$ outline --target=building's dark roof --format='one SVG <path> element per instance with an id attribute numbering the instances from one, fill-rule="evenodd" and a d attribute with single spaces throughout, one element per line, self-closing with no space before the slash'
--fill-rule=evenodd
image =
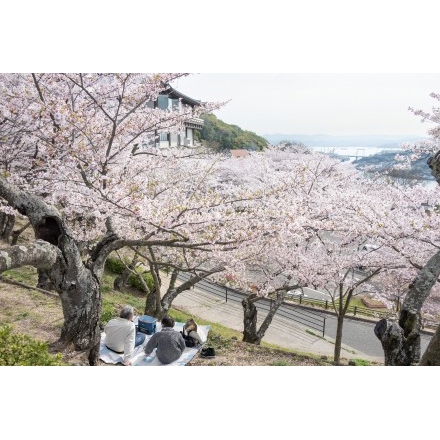
<path id="1" fill-rule="evenodd" d="M 170 86 L 168 86 L 168 88 L 162 92 L 172 98 L 181 99 L 183 103 L 189 105 L 194 106 L 198 106 L 202 105 L 200 100 L 196 100 L 185 95 Z"/>

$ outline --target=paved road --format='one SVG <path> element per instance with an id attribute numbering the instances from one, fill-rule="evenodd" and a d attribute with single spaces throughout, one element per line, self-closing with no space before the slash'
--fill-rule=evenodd
<path id="1" fill-rule="evenodd" d="M 267 331 L 263 341 L 307 353 L 330 356 L 334 355 L 334 341 L 336 333 L 336 320 L 334 315 L 323 312 L 314 312 L 321 319 L 325 319 L 325 325 L 324 338 L 322 332 L 316 328 L 296 322 L 289 318 L 291 305 L 283 305 L 274 318 L 272 323 Z M 227 300 L 202 288 L 204 283 L 199 283 L 195 288 L 182 293 L 174 300 L 173 305 L 194 316 L 214 322 L 241 332 L 243 328 L 243 310 L 239 297 L 229 292 Z M 380 343 L 374 334 L 374 326 L 376 321 L 368 321 L 346 318 L 344 322 L 342 348 L 341 357 L 349 359 L 364 359 L 376 362 L 383 363 L 383 351 Z M 267 310 L 262 302 L 257 302 L 258 320 L 260 324 L 266 315 Z M 431 335 L 422 334 L 422 353 L 428 344 Z M 168 278 L 163 277 L 164 288 Z M 298 309 L 298 305 L 293 307 Z"/>

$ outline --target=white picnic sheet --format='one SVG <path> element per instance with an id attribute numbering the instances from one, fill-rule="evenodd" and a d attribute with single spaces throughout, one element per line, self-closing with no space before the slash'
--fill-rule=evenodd
<path id="1" fill-rule="evenodd" d="M 151 335 L 147 335 L 143 344 L 135 348 L 134 353 L 131 359 L 133 366 L 184 366 L 196 355 L 206 341 L 210 327 L 209 325 L 202 326 L 198 324 L 198 329 L 197 331 L 201 338 L 203 343 L 199 346 L 194 348 L 186 347 L 179 359 L 167 365 L 162 364 L 156 357 L 156 349 L 147 357 L 143 350 L 148 341 L 151 337 Z M 109 350 L 104 343 L 105 337 L 105 333 L 101 332 L 100 359 L 104 362 L 110 364 L 115 364 L 122 363 L 123 361 L 122 355 Z M 175 331 L 183 331 L 184 322 L 176 322 L 174 328 Z M 156 328 L 156 332 L 161 331 L 161 323 L 157 321 Z M 134 317 L 133 321 L 136 325 L 138 317 Z"/>

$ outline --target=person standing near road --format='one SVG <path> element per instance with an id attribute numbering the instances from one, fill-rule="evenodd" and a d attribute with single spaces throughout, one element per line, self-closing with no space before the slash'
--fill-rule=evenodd
<path id="1" fill-rule="evenodd" d="M 136 327 L 133 322 L 134 314 L 134 310 L 132 306 L 126 305 L 121 309 L 119 316 L 110 320 L 105 327 L 105 338 L 104 342 L 107 348 L 112 351 L 123 355 L 123 365 L 131 365 L 131 357 L 134 351 L 134 348 L 140 345 L 145 341 L 146 335 L 136 331 Z"/>
<path id="2" fill-rule="evenodd" d="M 185 341 L 181 333 L 174 330 L 175 320 L 171 317 L 166 315 L 161 319 L 162 331 L 153 334 L 147 343 L 144 349 L 146 356 L 149 356 L 156 347 L 156 355 L 159 361 L 163 364 L 170 364 L 178 359 L 186 348 Z"/>

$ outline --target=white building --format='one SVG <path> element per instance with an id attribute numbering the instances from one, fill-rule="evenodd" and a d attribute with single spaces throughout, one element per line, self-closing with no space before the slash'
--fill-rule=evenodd
<path id="1" fill-rule="evenodd" d="M 204 123 L 203 119 L 195 117 L 190 117 L 184 121 L 182 132 L 177 133 L 165 132 L 155 132 L 152 140 L 158 148 L 165 148 L 182 146 L 190 148 L 197 146 L 197 143 L 194 139 L 194 130 L 202 130 Z M 193 99 L 181 93 L 170 86 L 160 94 L 154 103 L 149 103 L 149 105 L 162 110 L 169 110 L 182 112 L 187 111 L 189 106 L 192 109 L 201 105 L 201 101 Z"/>

